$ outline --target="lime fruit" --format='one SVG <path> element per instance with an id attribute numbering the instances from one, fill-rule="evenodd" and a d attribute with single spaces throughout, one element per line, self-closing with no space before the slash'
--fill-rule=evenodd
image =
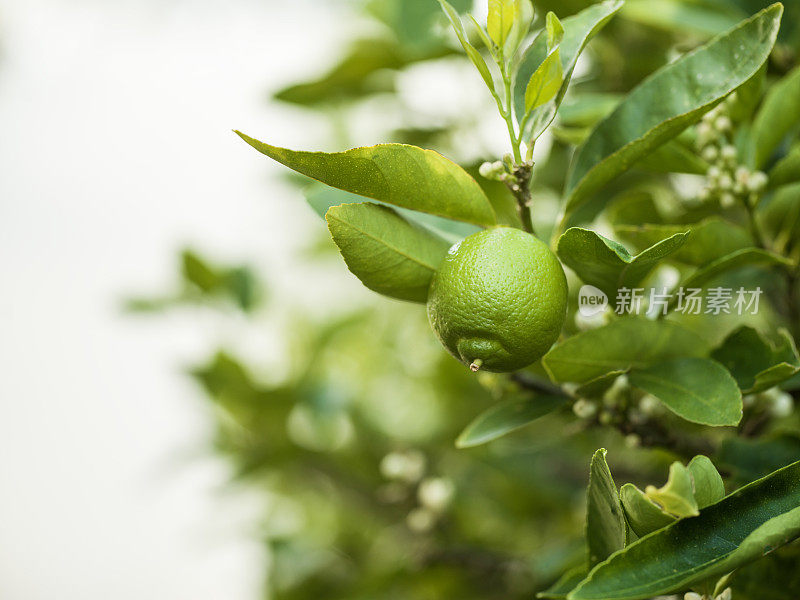
<path id="1" fill-rule="evenodd" d="M 427 306 L 430 323 L 441 342 L 450 353 L 474 370 L 481 369 L 497 372 L 509 372 L 526 366 L 540 359 L 558 338 L 566 317 L 567 285 L 564 272 L 557 258 L 545 244 L 532 235 L 515 228 L 499 227 L 475 233 L 451 247 L 432 281 Z"/>

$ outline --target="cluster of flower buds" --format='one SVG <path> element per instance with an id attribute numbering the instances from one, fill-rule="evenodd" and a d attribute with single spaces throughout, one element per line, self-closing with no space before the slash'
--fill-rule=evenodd
<path id="1" fill-rule="evenodd" d="M 746 408 L 761 408 L 775 418 L 784 418 L 790 416 L 794 410 L 794 399 L 790 394 L 777 387 L 773 387 L 758 394 L 750 394 L 743 397 L 743 403 Z"/>
<path id="2" fill-rule="evenodd" d="M 740 163 L 740 159 L 736 148 L 732 143 L 734 125 L 727 113 L 730 106 L 736 99 L 734 91 L 726 100 L 704 115 L 697 129 L 697 146 L 702 158 L 710 164 L 706 177 L 706 184 L 699 193 L 699 199 L 703 202 L 717 200 L 723 208 L 730 208 L 738 203 L 747 202 L 754 205 L 768 183 L 767 175 L 760 171 L 752 171 Z"/>
<path id="3" fill-rule="evenodd" d="M 406 524 L 413 532 L 422 533 L 430 531 L 436 524 L 451 502 L 454 492 L 454 485 L 450 479 L 439 477 L 425 477 L 427 462 L 424 454 L 417 450 L 394 451 L 384 456 L 380 464 L 381 473 L 389 482 L 378 493 L 385 502 L 394 503 L 408 500 L 416 488 L 416 506 L 406 515 Z"/>
<path id="4" fill-rule="evenodd" d="M 695 592 L 689 592 L 684 595 L 684 600 L 732 600 L 732 592 L 731 588 L 726 588 L 725 590 L 715 597 L 706 595 L 702 595 Z"/>

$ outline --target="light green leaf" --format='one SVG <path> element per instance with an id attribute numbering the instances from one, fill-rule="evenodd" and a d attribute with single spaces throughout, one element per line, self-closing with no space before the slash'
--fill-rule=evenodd
<path id="1" fill-rule="evenodd" d="M 670 321 L 660 320 L 655 321 L 633 316 L 618 319 L 601 328 L 583 332 L 569 338 L 549 351 L 542 360 L 543 365 L 553 381 L 561 383 L 566 382 L 584 383 L 615 370 L 625 370 L 635 367 L 643 367 L 675 358 L 706 356 L 709 350 L 708 344 L 698 335 Z"/>
<path id="2" fill-rule="evenodd" d="M 436 152 L 402 144 L 384 144 L 334 153 L 294 151 L 270 145 L 236 132 L 243 139 L 261 153 L 300 173 L 333 187 L 398 206 L 480 225 L 489 226 L 496 223 L 496 217 L 489 201 L 477 182 L 459 166 Z"/>
<path id="3" fill-rule="evenodd" d="M 611 305 L 615 304 L 618 289 L 625 287 L 635 287 L 664 259 L 680 248 L 688 237 L 688 232 L 677 233 L 659 242 L 635 256 L 631 255 L 625 247 L 590 230 L 575 227 L 568 230 L 560 237 L 557 247 L 557 253 L 562 262 L 573 270 L 584 282 L 595 286 L 607 294 Z"/>
<path id="4" fill-rule="evenodd" d="M 751 327 L 743 326 L 730 334 L 718 348 L 712 352 L 711 356 L 725 366 L 731 373 L 744 393 L 758 393 L 779 384 L 800 372 L 800 358 L 791 335 L 785 330 L 779 331 L 779 344 L 773 344 L 767 340 L 757 331 Z"/>
<path id="5" fill-rule="evenodd" d="M 723 499 L 725 495 L 725 488 L 723 480 L 721 476 L 716 468 L 708 457 L 701 455 L 697 455 L 689 463 L 687 467 L 692 479 L 695 500 L 699 509 L 703 509 Z"/>
<path id="6" fill-rule="evenodd" d="M 794 148 L 785 156 L 775 164 L 768 174 L 769 180 L 769 188 L 774 189 L 783 185 L 800 181 L 800 145 Z"/>
<path id="7" fill-rule="evenodd" d="M 456 10 L 445 0 L 439 0 L 444 11 L 450 21 L 458 39 L 470 60 L 478 70 L 485 83 L 490 90 L 495 94 L 495 86 L 493 77 L 483 57 L 477 49 L 470 43 L 464 30 L 462 21 Z"/>
<path id="8" fill-rule="evenodd" d="M 567 399 L 563 396 L 549 395 L 538 395 L 534 397 L 528 396 L 516 398 L 502 402 L 482 413 L 465 428 L 459 436 L 456 442 L 456 447 L 461 448 L 473 447 L 486 443 L 527 425 L 539 418 L 554 411 L 564 405 Z"/>
<path id="9" fill-rule="evenodd" d="M 699 516 L 680 520 L 635 542 L 597 566 L 579 586 L 568 595 L 569 600 L 644 600 L 655 596 L 684 591 L 699 582 L 723 575 L 766 554 L 800 535 L 800 461 L 744 487 L 717 503 L 702 510 Z"/>
<path id="10" fill-rule="evenodd" d="M 554 49 L 560 45 L 564 37 L 565 30 L 562 24 L 554 12 L 551 11 L 546 14 L 546 24 L 547 44 L 548 52 L 551 53 Z"/>
<path id="11" fill-rule="evenodd" d="M 659 488 L 648 486 L 645 491 L 647 498 L 659 505 L 663 511 L 677 518 L 691 517 L 699 515 L 699 509 L 694 494 L 691 476 L 687 468 L 681 462 L 673 462 L 670 467 L 668 481 L 663 487 Z"/>
<path id="12" fill-rule="evenodd" d="M 330 207 L 326 216 L 330 233 L 338 247 L 350 271 L 358 277 L 365 286 L 379 293 L 398 299 L 424 303 L 427 299 L 428 288 L 436 269 L 448 250 L 449 243 L 425 228 L 402 217 L 394 209 L 370 203 L 359 203 Z"/>
<path id="13" fill-rule="evenodd" d="M 509 60 L 514 56 L 520 45 L 528 33 L 534 16 L 534 8 L 530 0 L 514 0 L 514 7 L 515 13 L 513 25 L 507 37 L 503 48 L 505 57 Z"/>
<path id="14" fill-rule="evenodd" d="M 589 41 L 623 5 L 622 0 L 607 0 L 591 6 L 577 14 L 566 18 L 561 22 L 564 29 L 564 36 L 559 48 L 563 76 L 563 81 L 557 94 L 547 103 L 532 112 L 523 132 L 523 139 L 537 139 L 552 121 L 568 87 L 578 57 Z M 520 61 L 514 92 L 514 103 L 517 117 L 521 122 L 526 113 L 526 94 L 528 83 L 535 72 L 549 54 L 547 44 L 547 31 L 542 31 L 535 39 Z"/>
<path id="15" fill-rule="evenodd" d="M 766 266 L 779 265 L 792 265 L 791 261 L 777 254 L 757 248 L 744 248 L 715 260 L 706 266 L 700 268 L 687 278 L 682 284 L 682 288 L 699 288 L 722 274 L 732 270 L 747 266 L 760 265 Z"/>
<path id="16" fill-rule="evenodd" d="M 563 80 L 563 74 L 559 48 L 557 46 L 545 59 L 532 76 L 527 87 L 525 97 L 525 110 L 528 112 L 550 101 L 556 94 L 560 88 Z"/>
<path id="17" fill-rule="evenodd" d="M 748 232 L 743 228 L 717 217 L 712 217 L 706 220 L 693 224 L 684 244 L 671 255 L 672 259 L 694 266 L 706 265 L 710 262 L 720 257 L 753 245 L 752 240 Z M 622 224 L 615 226 L 614 230 L 620 237 L 630 241 L 640 247 L 650 246 L 667 237 L 685 231 L 690 226 L 679 224 L 655 224 L 633 225 Z"/>
<path id="18" fill-rule="evenodd" d="M 633 484 L 627 483 L 620 488 L 620 497 L 629 525 L 638 536 L 642 537 L 652 532 L 667 526 L 676 520 L 674 516 L 667 514 L 658 506 L 642 491 Z"/>
<path id="19" fill-rule="evenodd" d="M 742 416 L 742 396 L 740 390 L 731 374 L 720 364 L 712 360 L 694 357 L 664 361 L 644 368 L 633 368 L 629 374 L 630 384 L 656 397 L 673 412 L 688 421 L 711 426 L 730 426 L 738 424 Z"/>
<path id="20" fill-rule="evenodd" d="M 800 120 L 800 112 L 797 108 L 800 104 L 800 67 L 797 67 L 772 87 L 767 94 L 761 107 L 756 115 L 751 132 L 751 142 L 754 152 L 752 166 L 760 168 L 765 164 L 785 136 Z"/>
<path id="21" fill-rule="evenodd" d="M 633 90 L 606 119 L 600 122 L 575 156 L 567 182 L 567 217 L 589 199 L 594 193 L 645 156 L 697 121 L 731 92 L 750 79 L 767 59 L 775 42 L 783 6 L 775 4 L 705 45 L 660 69 Z"/>
<path id="22" fill-rule="evenodd" d="M 487 29 L 490 37 L 497 45 L 502 47 L 511 31 L 516 13 L 514 0 L 489 0 L 489 6 L 487 20 Z"/>
<path id="23" fill-rule="evenodd" d="M 590 566 L 596 565 L 618 550 L 624 547 L 626 539 L 626 524 L 617 489 L 605 458 L 607 453 L 606 449 L 599 449 L 594 454 L 591 462 L 589 483 L 587 491 L 587 514 L 586 531 Z"/>

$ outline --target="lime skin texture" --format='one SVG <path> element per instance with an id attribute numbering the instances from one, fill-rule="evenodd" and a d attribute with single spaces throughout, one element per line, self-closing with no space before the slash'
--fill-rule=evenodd
<path id="1" fill-rule="evenodd" d="M 451 354 L 474 370 L 481 369 L 494 372 L 510 372 L 527 366 L 541 358 L 557 340 L 566 319 L 568 288 L 563 268 L 548 246 L 534 236 L 519 229 L 507 227 L 497 227 L 473 234 L 450 248 L 432 281 L 427 304 L 429 321 L 438 338 Z"/>

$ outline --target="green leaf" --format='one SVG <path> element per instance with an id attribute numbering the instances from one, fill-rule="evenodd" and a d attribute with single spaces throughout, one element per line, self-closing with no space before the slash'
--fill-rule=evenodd
<path id="1" fill-rule="evenodd" d="M 692 479 L 695 500 L 699 509 L 703 509 L 723 499 L 725 495 L 725 488 L 723 480 L 721 476 L 716 468 L 708 457 L 701 455 L 697 455 L 689 463 L 687 467 Z"/>
<path id="2" fill-rule="evenodd" d="M 366 287 L 382 294 L 398 299 L 424 303 L 427 299 L 428 288 L 436 269 L 448 250 L 449 243 L 430 231 L 404 218 L 391 208 L 370 203 L 358 203 L 331 207 L 326 214 L 329 230 L 350 271 L 358 277 Z"/>
<path id="3" fill-rule="evenodd" d="M 687 278 L 682 284 L 682 288 L 699 288 L 726 272 L 746 266 L 761 265 L 792 265 L 791 261 L 775 253 L 757 248 L 744 248 L 715 260 L 706 266 L 700 268 Z"/>
<path id="4" fill-rule="evenodd" d="M 634 368 L 629 374 L 630 384 L 656 397 L 673 412 L 688 421 L 711 426 L 730 426 L 738 424 L 742 416 L 742 396 L 740 390 L 731 374 L 719 363 L 705 358 L 690 357 L 665 361 L 643 368 Z"/>
<path id="5" fill-rule="evenodd" d="M 261 153 L 300 173 L 333 187 L 398 206 L 484 226 L 495 225 L 496 217 L 488 199 L 476 181 L 459 166 L 436 152 L 402 144 L 384 144 L 334 153 L 294 151 L 270 145 L 236 132 L 243 139 Z"/>
<path id="6" fill-rule="evenodd" d="M 800 182 L 779 187 L 767 203 L 760 206 L 762 220 L 769 232 L 773 247 L 778 251 L 786 253 L 792 249 L 800 238 Z"/>
<path id="7" fill-rule="evenodd" d="M 483 57 L 480 53 L 469 41 L 463 27 L 463 24 L 456 10 L 445 0 L 439 0 L 444 11 L 450 21 L 455 32 L 465 52 L 480 74 L 488 88 L 495 94 L 495 89 L 494 80 L 488 67 Z"/>
<path id="8" fill-rule="evenodd" d="M 769 158 L 785 136 L 796 124 L 800 123 L 800 112 L 797 108 L 800 104 L 800 67 L 797 67 L 772 87 L 767 94 L 761 107 L 756 115 L 751 132 L 751 142 L 754 152 L 752 166 L 759 168 L 766 164 Z"/>
<path id="9" fill-rule="evenodd" d="M 670 321 L 660 320 L 654 321 L 640 317 L 632 316 L 618 319 L 601 328 L 583 332 L 569 338 L 549 351 L 542 360 L 543 365 L 553 381 L 561 383 L 566 382 L 584 383 L 615 370 L 625 370 L 635 367 L 643 367 L 675 358 L 706 356 L 709 350 L 708 344 L 696 334 Z"/>
<path id="10" fill-rule="evenodd" d="M 774 189 L 783 185 L 800 181 L 800 145 L 790 151 L 787 155 L 777 162 L 768 174 L 769 178 L 769 188 Z"/>
<path id="11" fill-rule="evenodd" d="M 563 74 L 559 49 L 557 46 L 545 59 L 539 67 L 534 73 L 530 80 L 526 89 L 525 100 L 525 110 L 528 112 L 543 105 L 551 100 L 559 90 L 563 80 Z"/>
<path id="12" fill-rule="evenodd" d="M 548 52 L 551 53 L 554 49 L 560 45 L 563 40 L 565 31 L 563 25 L 554 12 L 551 11 L 546 14 L 546 24 L 547 46 Z"/>
<path id="13" fill-rule="evenodd" d="M 680 520 L 635 542 L 597 566 L 579 586 L 568 596 L 569 600 L 644 600 L 655 596 L 684 591 L 697 583 L 725 574 L 766 554 L 800 535 L 800 461 L 744 487 L 717 503 L 702 510 L 699 516 Z"/>
<path id="14" fill-rule="evenodd" d="M 555 97 L 532 113 L 523 132 L 523 140 L 537 139 L 554 118 L 568 87 L 578 57 L 588 42 L 610 19 L 623 5 L 622 0 L 607 0 L 591 6 L 577 14 L 566 18 L 561 21 L 564 31 L 564 36 L 559 48 L 563 76 L 563 81 Z M 517 117 L 521 122 L 526 113 L 526 93 L 529 82 L 533 75 L 549 54 L 547 44 L 547 31 L 542 30 L 522 57 L 518 69 L 517 78 L 514 90 L 514 103 Z"/>
<path id="15" fill-rule="evenodd" d="M 780 341 L 777 345 L 771 343 L 752 327 L 743 326 L 730 334 L 717 349 L 712 352 L 711 356 L 725 366 L 731 373 L 744 393 L 758 393 L 779 384 L 800 372 L 800 358 L 791 335 L 785 329 L 779 332 Z"/>
<path id="16" fill-rule="evenodd" d="M 702 158 L 698 157 L 695 151 L 678 142 L 671 140 L 657 148 L 637 162 L 636 168 L 658 173 L 678 173 L 705 174 L 709 166 Z"/>
<path id="17" fill-rule="evenodd" d="M 768 58 L 778 32 L 782 8 L 781 4 L 775 4 L 705 45 L 658 70 L 632 91 L 607 118 L 600 122 L 575 156 L 567 182 L 567 217 L 597 191 L 651 152 L 697 121 L 726 96 L 751 78 Z"/>
<path id="18" fill-rule="evenodd" d="M 489 6 L 487 20 L 487 29 L 490 37 L 497 45 L 502 47 L 505 43 L 506 39 L 511 31 L 516 13 L 514 0 L 489 0 Z"/>
<path id="19" fill-rule="evenodd" d="M 584 282 L 595 286 L 607 294 L 612 305 L 615 303 L 618 289 L 625 287 L 635 287 L 663 260 L 681 247 L 688 236 L 688 232 L 677 233 L 659 242 L 635 256 L 631 255 L 621 244 L 606 238 L 590 230 L 575 227 L 569 229 L 560 237 L 557 247 L 557 253 L 562 262 L 573 270 Z"/>
<path id="20" fill-rule="evenodd" d="M 753 245 L 751 237 L 745 229 L 741 227 L 717 217 L 713 217 L 692 225 L 685 243 L 671 255 L 672 259 L 694 266 L 706 265 L 710 262 L 720 257 Z M 639 247 L 648 247 L 667 237 L 685 231 L 690 226 L 679 224 L 654 224 L 632 225 L 623 224 L 615 226 L 614 231 L 622 238 L 630 241 Z"/>
<path id="21" fill-rule="evenodd" d="M 674 516 L 667 514 L 658 506 L 642 491 L 633 484 L 627 483 L 620 488 L 620 498 L 631 529 L 640 537 L 667 526 L 677 520 Z"/>
<path id="22" fill-rule="evenodd" d="M 594 454 L 591 462 L 589 483 L 587 491 L 587 514 L 586 531 L 589 555 L 589 565 L 593 566 L 604 560 L 610 555 L 624 547 L 626 539 L 626 524 L 617 489 L 605 458 L 607 453 L 606 449 L 599 449 Z"/>
<path id="23" fill-rule="evenodd" d="M 514 8 L 515 14 L 513 24 L 504 44 L 503 48 L 506 59 L 510 60 L 514 56 L 520 45 L 529 31 L 534 15 L 534 8 L 530 0 L 514 0 Z"/>
<path id="24" fill-rule="evenodd" d="M 678 518 L 690 517 L 699 515 L 699 508 L 694 496 L 692 480 L 690 473 L 687 468 L 681 462 L 673 462 L 670 467 L 668 481 L 663 487 L 659 488 L 648 486 L 645 491 L 647 498 L 659 505 L 663 511 Z"/>
<path id="25" fill-rule="evenodd" d="M 433 215 L 397 207 L 399 214 L 410 221 L 424 226 L 445 239 L 452 244 L 482 229 L 478 226 Z M 367 198 L 328 186 L 320 183 L 314 182 L 303 190 L 306 200 L 313 210 L 324 220 L 329 208 L 343 204 L 364 202 Z"/>
<path id="26" fill-rule="evenodd" d="M 567 399 L 563 396 L 551 395 L 538 395 L 534 397 L 527 396 L 504 401 L 482 413 L 463 430 L 456 441 L 456 447 L 465 448 L 477 446 L 491 441 L 529 424 L 535 420 L 558 409 L 564 405 Z"/>

